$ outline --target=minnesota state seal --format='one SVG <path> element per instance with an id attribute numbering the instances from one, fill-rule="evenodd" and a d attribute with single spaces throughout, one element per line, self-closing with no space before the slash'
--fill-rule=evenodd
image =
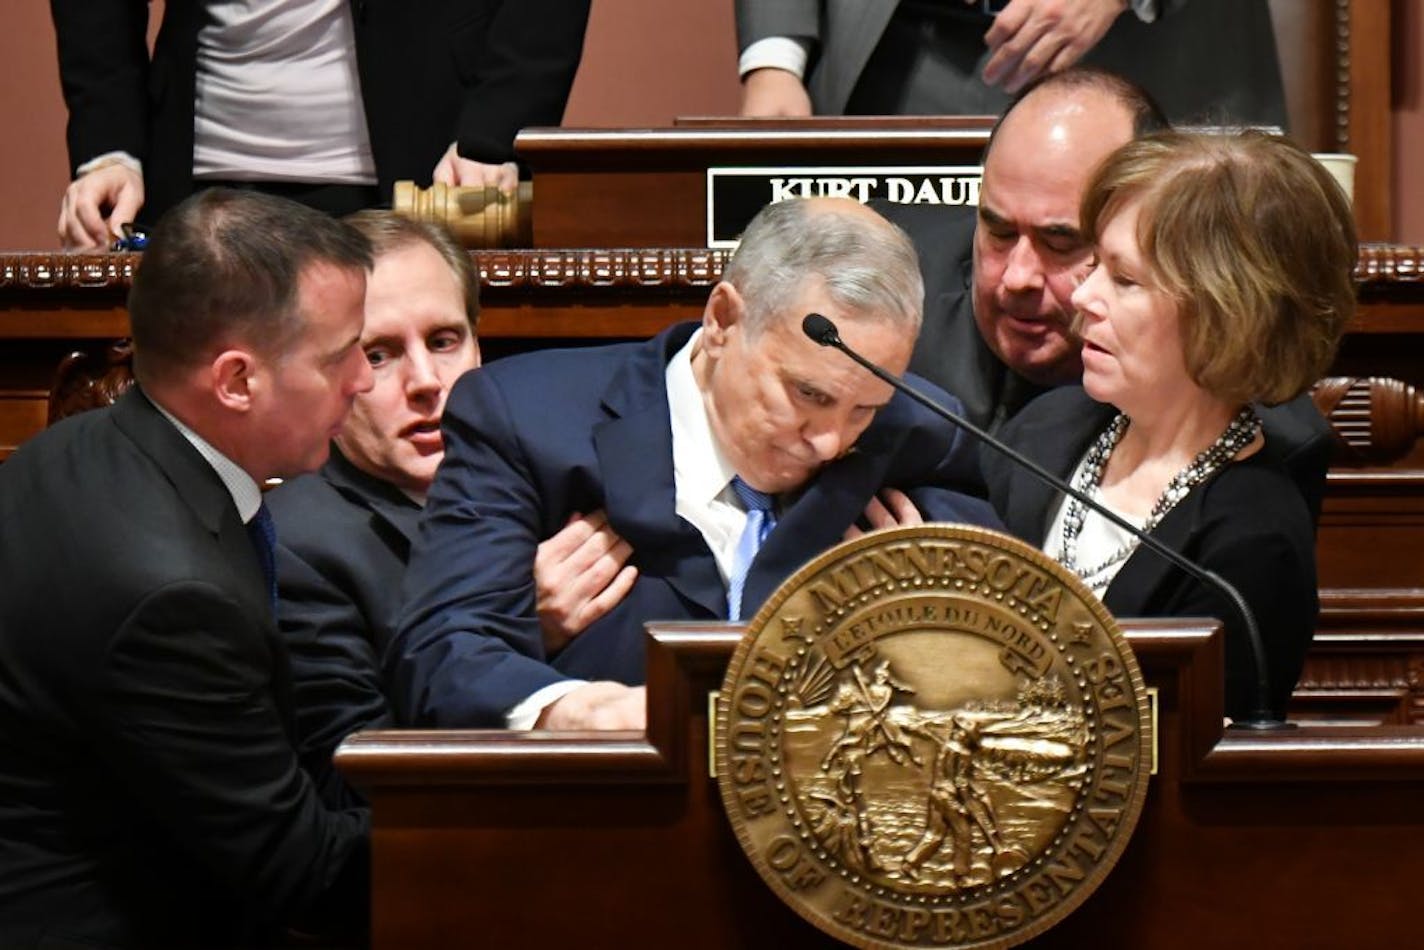
<path id="1" fill-rule="evenodd" d="M 720 791 L 738 838 L 762 879 L 804 919 L 841 940 L 862 947 L 997 947 L 1017 944 L 1049 928 L 1079 905 L 1111 870 L 1135 826 L 1146 793 L 1150 721 L 1144 685 L 1135 657 L 1106 609 L 1077 578 L 1038 551 L 1002 534 L 963 526 L 927 525 L 877 532 L 839 546 L 802 568 L 769 599 L 751 622 L 727 670 L 718 704 L 716 751 Z"/>

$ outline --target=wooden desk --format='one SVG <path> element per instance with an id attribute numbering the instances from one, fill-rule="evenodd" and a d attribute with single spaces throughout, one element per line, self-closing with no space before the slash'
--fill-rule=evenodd
<path id="1" fill-rule="evenodd" d="M 369 795 L 373 805 L 374 947 L 443 947 L 467 934 L 490 946 L 810 947 L 835 945 L 781 904 L 756 875 L 732 834 L 708 768 L 707 692 L 717 688 L 740 629 L 730 625 L 657 625 L 650 636 L 648 729 L 644 734 L 392 732 L 355 735 L 338 752 L 338 766 Z M 1282 734 L 1222 733 L 1220 655 L 1215 628 L 1168 622 L 1124 623 L 1149 684 L 1159 688 L 1159 774 L 1152 779 L 1141 821 L 1119 864 L 1087 903 L 1030 946 L 1192 948 L 1206 946 L 1361 947 L 1413 946 L 1419 927 L 1406 890 L 1424 868 L 1424 727 L 1303 728 Z"/>

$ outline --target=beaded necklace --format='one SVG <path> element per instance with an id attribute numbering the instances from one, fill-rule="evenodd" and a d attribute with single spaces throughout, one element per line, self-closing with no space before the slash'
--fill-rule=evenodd
<path id="1" fill-rule="evenodd" d="M 1262 424 L 1250 405 L 1242 408 L 1219 437 L 1171 479 L 1155 503 L 1141 529 L 1144 533 L 1153 530 L 1163 517 L 1196 487 L 1204 482 L 1255 439 Z M 1077 565 L 1077 543 L 1086 515 L 1086 506 L 1070 495 L 1063 520 L 1061 563 L 1078 574 L 1096 594 L 1105 590 L 1111 579 L 1108 569 L 1129 557 L 1139 544 L 1138 538 L 1132 537 L 1107 559 L 1086 569 Z M 1099 490 L 1107 461 L 1129 425 L 1129 418 L 1120 412 L 1091 446 L 1073 482 L 1073 487 L 1087 496 Z"/>

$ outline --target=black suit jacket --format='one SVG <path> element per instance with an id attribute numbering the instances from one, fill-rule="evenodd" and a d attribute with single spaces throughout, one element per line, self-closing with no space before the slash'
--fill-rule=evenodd
<path id="1" fill-rule="evenodd" d="M 290 480 L 266 495 L 276 525 L 278 542 L 279 626 L 291 656 L 298 747 L 303 763 L 331 804 L 347 804 L 358 799 L 332 767 L 332 755 L 344 737 L 362 729 L 387 728 L 393 725 L 379 660 L 393 637 L 399 604 L 400 583 L 419 522 L 421 507 L 393 486 L 358 469 L 333 445 L 329 462 L 318 472 Z"/>
<path id="2" fill-rule="evenodd" d="M 1044 389 L 1014 372 L 995 355 L 981 336 L 974 318 L 972 287 L 972 249 L 977 217 L 976 208 L 894 204 L 876 201 L 873 208 L 907 232 L 916 248 L 925 284 L 925 300 L 923 324 L 908 368 L 956 396 L 963 404 L 968 419 L 993 432 Z"/>
<path id="3" fill-rule="evenodd" d="M 410 179 L 428 186 L 434 166 L 451 142 L 458 140 L 463 157 L 489 162 L 510 161 L 515 133 L 525 126 L 558 125 L 579 62 L 590 0 L 351 0 L 362 97 L 381 193 L 389 196 L 394 180 Z M 201 0 L 168 2 L 151 61 L 146 42 L 148 3 L 143 0 L 51 0 L 58 43 L 61 77 L 69 112 L 68 139 L 71 168 L 111 150 L 124 150 L 144 161 L 146 200 L 143 220 L 151 222 L 193 190 L 192 167 L 197 39 L 207 8 Z"/>
<path id="4" fill-rule="evenodd" d="M 286 660 L 255 551 L 224 484 L 185 438 L 135 388 L 111 407 L 72 417 L 34 438 L 0 468 L 0 692 L 0 944 L 8 948 L 90 941 L 84 946 L 257 946 L 282 922 L 329 907 L 363 922 L 368 816 L 364 810 L 327 810 L 292 747 L 292 707 Z"/>
<path id="5" fill-rule="evenodd" d="M 1240 591 L 1253 613 L 1266 645 L 1272 707 L 1282 712 L 1299 676 L 1313 634 L 1318 610 L 1312 517 L 1293 478 L 1273 452 L 1264 451 L 1225 467 L 1213 478 L 1195 489 L 1162 519 L 1151 534 L 1168 546 L 1222 577 Z M 1218 617 L 1226 627 L 1226 715 L 1241 716 L 1254 709 L 1255 665 L 1238 614 L 1225 598 L 1150 551 L 1141 547 L 1129 557 L 1103 595 L 1103 602 L 1118 617 Z M 1064 479 L 1069 477 L 1092 441 L 1107 427 L 1117 410 L 1092 400 L 1079 386 L 1059 388 L 1032 403 L 1006 426 L 1002 436 L 1009 444 Z M 993 502 L 1010 531 L 1030 543 L 1041 546 L 1062 496 L 997 453 L 985 449 L 983 459 Z"/>
<path id="6" fill-rule="evenodd" d="M 696 324 L 681 324 L 646 342 L 573 350 L 544 351 L 498 360 L 462 377 L 451 393 L 443 419 L 446 453 L 431 492 L 406 576 L 401 628 L 389 659 L 398 712 L 406 722 L 447 727 L 502 726 L 507 711 L 539 689 L 565 679 L 610 679 L 637 685 L 645 680 L 644 622 L 655 620 L 718 620 L 726 617 L 726 590 L 712 554 L 699 531 L 675 512 L 671 426 L 665 375 L 668 361 L 688 341 Z M 749 610 L 806 561 L 837 543 L 877 490 L 887 486 L 909 489 L 927 519 L 998 525 L 987 504 L 947 489 L 977 471 L 972 449 L 954 428 L 897 394 L 860 437 L 854 451 L 823 468 L 786 510 L 751 564 L 742 601 Z M 554 655 L 545 653 L 536 612 L 532 567 L 537 545 L 563 527 L 571 513 L 604 509 L 614 530 L 631 545 L 638 576 L 628 596 Z"/>

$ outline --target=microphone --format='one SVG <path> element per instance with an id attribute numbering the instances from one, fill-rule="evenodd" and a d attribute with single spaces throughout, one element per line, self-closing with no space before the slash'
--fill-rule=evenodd
<path id="1" fill-rule="evenodd" d="M 1188 559 L 970 421 L 951 411 L 918 391 L 901 379 L 861 356 L 842 341 L 834 322 L 819 313 L 809 313 L 802 320 L 802 329 L 806 336 L 819 345 L 836 349 L 883 381 L 941 417 L 990 446 L 1060 493 L 1070 496 L 1132 535 L 1143 545 L 1196 579 L 1221 592 L 1236 609 L 1244 625 L 1255 668 L 1256 687 L 1254 707 L 1248 717 L 1233 721 L 1233 727 L 1255 730 L 1273 730 L 1293 727 L 1276 716 L 1270 705 L 1270 693 L 1264 644 L 1252 612 L 1240 592 L 1222 577 Z"/>

